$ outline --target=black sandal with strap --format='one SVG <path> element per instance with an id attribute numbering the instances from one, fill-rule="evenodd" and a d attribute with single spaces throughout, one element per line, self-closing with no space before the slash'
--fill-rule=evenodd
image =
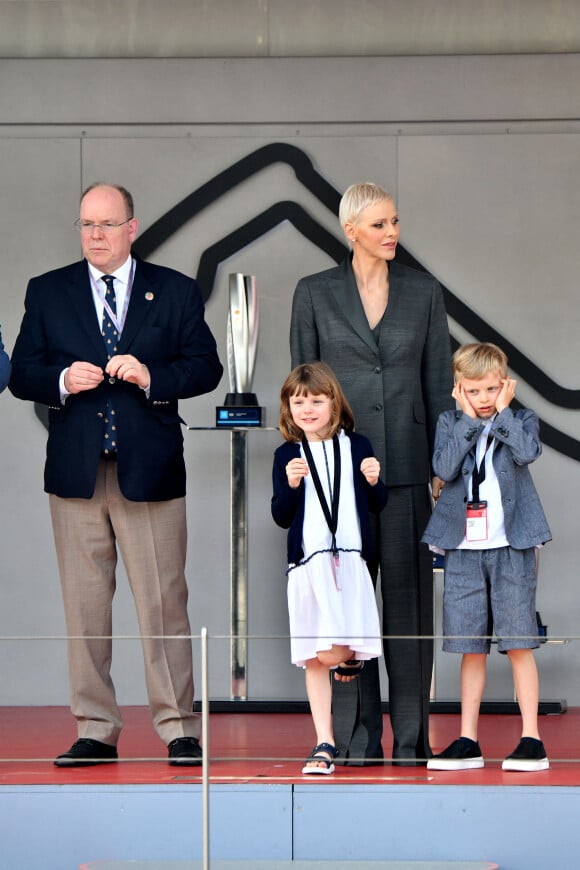
<path id="1" fill-rule="evenodd" d="M 362 660 L 346 660 L 343 664 L 338 666 L 335 670 L 335 673 L 341 676 L 353 677 L 357 677 L 364 666 L 365 662 Z"/>
<path id="2" fill-rule="evenodd" d="M 302 770 L 302 774 L 327 775 L 333 773 L 335 768 L 334 760 L 339 754 L 339 750 L 334 746 L 328 743 L 322 743 L 313 748 L 309 757 L 305 760 L 305 765 Z M 307 766 L 313 761 L 323 763 L 326 767 Z M 330 759 L 318 754 L 324 752 L 331 756 Z"/>

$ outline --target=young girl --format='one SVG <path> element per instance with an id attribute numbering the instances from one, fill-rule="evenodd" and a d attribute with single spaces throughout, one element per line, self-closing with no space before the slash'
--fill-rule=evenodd
<path id="1" fill-rule="evenodd" d="M 337 753 L 332 724 L 330 669 L 335 669 L 335 679 L 348 681 L 357 677 L 366 660 L 381 656 L 381 636 L 375 594 L 366 564 L 371 554 L 371 532 L 369 510 L 378 513 L 387 503 L 387 489 L 379 478 L 380 467 L 368 440 L 355 432 L 352 411 L 332 370 L 322 362 L 299 365 L 288 376 L 281 390 L 280 430 L 287 441 L 274 452 L 272 514 L 277 525 L 288 529 L 288 596 L 292 663 L 306 668 L 306 687 L 318 743 L 302 769 L 302 774 L 332 774 Z"/>

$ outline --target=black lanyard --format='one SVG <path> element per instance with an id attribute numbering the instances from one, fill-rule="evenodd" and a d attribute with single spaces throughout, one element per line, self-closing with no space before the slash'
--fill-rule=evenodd
<path id="1" fill-rule="evenodd" d="M 484 482 L 486 475 L 486 470 L 485 466 L 486 456 L 493 439 L 492 435 L 488 433 L 485 448 L 482 458 L 478 467 L 476 460 L 472 474 L 472 502 L 479 502 L 479 485 Z"/>
<path id="2" fill-rule="evenodd" d="M 330 510 L 326 500 L 320 479 L 307 438 L 303 435 L 302 442 L 303 448 L 313 481 L 327 524 L 332 536 L 332 551 L 335 556 L 338 551 L 336 540 L 336 536 L 338 521 L 338 511 L 340 491 L 341 462 L 340 449 L 338 435 L 334 434 L 332 439 L 333 443 L 334 463 L 334 482 L 330 493 L 331 501 Z"/>

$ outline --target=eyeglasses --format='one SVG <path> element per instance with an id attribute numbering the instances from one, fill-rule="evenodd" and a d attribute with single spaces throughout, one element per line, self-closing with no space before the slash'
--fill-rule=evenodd
<path id="1" fill-rule="evenodd" d="M 96 223 L 89 221 L 83 220 L 79 218 L 75 222 L 75 226 L 78 231 L 82 233 L 92 233 L 95 229 L 106 235 L 111 234 L 120 227 L 131 221 L 134 218 L 129 218 L 122 222 L 118 223 L 107 222 L 102 224 Z"/>

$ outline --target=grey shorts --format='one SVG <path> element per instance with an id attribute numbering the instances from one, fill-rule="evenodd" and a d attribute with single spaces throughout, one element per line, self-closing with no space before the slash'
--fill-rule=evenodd
<path id="1" fill-rule="evenodd" d="M 443 615 L 443 650 L 460 653 L 489 653 L 492 633 L 497 637 L 498 651 L 505 652 L 512 649 L 531 649 L 540 647 L 536 617 L 536 562 L 535 549 L 515 550 L 508 546 L 486 550 L 461 549 L 448 551 L 445 557 Z"/>

